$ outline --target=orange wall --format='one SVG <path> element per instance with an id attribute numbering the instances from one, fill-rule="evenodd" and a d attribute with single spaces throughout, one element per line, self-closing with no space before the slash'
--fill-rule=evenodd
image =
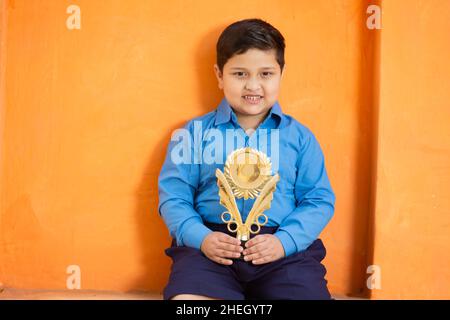
<path id="1" fill-rule="evenodd" d="M 450 43 L 449 39 L 450 23 L 450 1 L 383 1 L 383 28 L 381 33 L 378 150 L 376 207 L 373 221 L 375 242 L 373 263 L 379 265 L 382 271 L 382 289 L 373 291 L 374 298 L 411 298 L 450 298 L 450 118 Z"/>
<path id="2" fill-rule="evenodd" d="M 67 265 L 80 265 L 82 289 L 123 290 L 161 290 L 168 277 L 170 262 L 163 251 L 170 243 L 168 232 L 157 214 L 157 178 L 171 132 L 190 118 L 212 110 L 221 99 L 212 68 L 215 58 L 215 43 L 222 29 L 237 19 L 260 16 L 279 28 L 287 40 L 287 66 L 280 99 L 283 110 L 311 128 L 323 146 L 329 175 L 337 196 L 335 216 L 322 235 L 328 250 L 326 264 L 330 289 L 335 293 L 361 294 L 365 291 L 367 266 L 373 263 L 382 265 L 383 289 L 372 296 L 384 298 L 403 280 L 397 267 L 402 257 L 417 264 L 422 258 L 417 249 L 403 249 L 408 240 L 417 240 L 416 245 L 434 245 L 436 252 L 448 250 L 448 235 L 440 233 L 449 205 L 444 193 L 449 186 L 448 165 L 440 157 L 448 155 L 449 131 L 444 125 L 444 103 L 449 94 L 443 80 L 449 65 L 438 70 L 436 62 L 445 63 L 445 22 L 446 1 L 440 1 L 441 8 L 427 6 L 421 45 L 428 46 L 427 50 L 416 50 L 414 31 L 401 28 L 392 21 L 403 15 L 399 4 L 389 4 L 381 41 L 376 32 L 365 27 L 367 1 L 342 0 L 264 2 L 260 1 L 230 1 L 213 3 L 205 0 L 188 2 L 179 0 L 164 2 L 141 0 L 126 1 L 2 0 L 6 7 L 7 29 L 0 32 L 6 40 L 2 55 L 4 88 L 0 94 L 1 135 L 0 144 L 0 281 L 9 287 L 32 288 L 66 288 Z M 448 280 L 427 284 L 428 275 L 420 275 L 422 287 L 410 289 L 418 296 L 448 296 Z M 72 3 L 81 7 L 81 30 L 68 30 L 66 9 Z M 413 67 L 417 59 L 423 63 L 432 53 L 441 58 L 417 69 L 406 82 L 396 64 Z M 423 134 L 406 141 L 392 138 L 399 132 L 403 138 L 410 136 L 413 128 L 408 121 L 411 115 L 421 122 Z M 442 214 L 434 220 L 422 210 L 432 203 L 439 207 L 432 212 Z M 415 171 L 421 159 L 431 160 L 432 166 Z M 410 219 L 390 217 L 392 209 L 397 215 L 401 208 Z M 434 112 L 422 117 L 423 108 L 431 102 Z M 398 37 L 403 40 L 404 55 L 397 53 Z M 424 15 L 417 9 L 403 23 Z M 427 90 L 423 89 L 418 77 L 427 76 Z M 389 237 L 403 236 L 393 247 Z M 422 271 L 411 263 L 407 273 Z M 400 158 L 395 151 L 410 145 Z M 411 175 L 397 177 L 398 169 Z M 413 84 L 414 100 L 408 90 Z M 413 1 L 420 8 L 424 1 Z M 448 178 L 433 178 L 437 173 Z M 430 258 L 433 253 L 422 247 Z M 429 31 L 437 32 L 428 39 Z M 409 101 L 407 110 L 402 100 Z M 403 291 L 394 297 L 406 296 Z M 436 14 L 441 18 L 431 22 Z"/>

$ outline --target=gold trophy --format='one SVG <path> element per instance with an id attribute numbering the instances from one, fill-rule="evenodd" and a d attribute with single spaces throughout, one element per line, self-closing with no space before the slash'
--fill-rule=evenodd
<path id="1" fill-rule="evenodd" d="M 228 209 L 221 214 L 222 221 L 227 224 L 228 230 L 233 233 L 237 233 L 235 237 L 241 241 L 241 245 L 245 248 L 245 244 L 250 238 L 250 234 L 257 234 L 268 221 L 268 217 L 263 212 L 269 209 L 273 198 L 273 193 L 279 180 L 279 174 L 271 175 L 271 163 L 269 158 L 264 153 L 252 148 L 246 147 L 234 151 L 228 156 L 225 164 L 223 173 L 218 169 L 216 169 L 217 182 L 219 189 L 220 204 Z M 235 197 L 247 199 L 256 199 L 249 213 L 244 223 L 236 203 Z M 242 254 L 239 259 L 243 259 Z"/>

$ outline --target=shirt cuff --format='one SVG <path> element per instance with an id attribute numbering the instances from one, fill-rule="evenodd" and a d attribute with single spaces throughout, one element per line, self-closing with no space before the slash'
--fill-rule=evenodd
<path id="1" fill-rule="evenodd" d="M 204 239 L 208 234 L 212 232 L 212 231 L 203 224 L 199 222 L 198 222 L 188 226 L 187 226 L 186 230 L 183 235 L 182 240 L 182 244 L 189 247 L 195 248 L 200 250 L 202 243 Z"/>
<path id="2" fill-rule="evenodd" d="M 286 231 L 282 230 L 278 230 L 274 235 L 278 237 L 282 244 L 285 252 L 285 257 L 287 257 L 291 255 L 297 251 L 297 247 L 293 239 L 290 234 Z"/>

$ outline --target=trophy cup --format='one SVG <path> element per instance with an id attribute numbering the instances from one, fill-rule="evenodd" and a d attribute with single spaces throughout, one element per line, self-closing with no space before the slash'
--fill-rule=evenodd
<path id="1" fill-rule="evenodd" d="M 252 148 L 247 147 L 235 150 L 228 156 L 224 168 L 224 172 L 216 169 L 217 182 L 219 189 L 220 204 L 227 209 L 221 215 L 222 221 L 227 224 L 227 229 L 232 233 L 236 233 L 236 238 L 241 241 L 241 245 L 245 248 L 245 244 L 250 238 L 250 234 L 257 234 L 268 221 L 268 217 L 263 212 L 269 209 L 273 198 L 273 193 L 279 180 L 279 174 L 271 175 L 271 163 L 269 158 L 264 153 Z M 244 222 L 237 206 L 235 198 L 253 199 L 256 198 L 252 208 Z M 241 254 L 240 260 L 243 260 L 243 255 Z"/>

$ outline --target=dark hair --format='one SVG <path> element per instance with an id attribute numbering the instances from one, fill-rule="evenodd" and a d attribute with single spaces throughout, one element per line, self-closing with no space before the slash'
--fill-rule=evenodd
<path id="1" fill-rule="evenodd" d="M 267 50 L 276 49 L 276 59 L 282 71 L 285 63 L 284 58 L 285 43 L 284 38 L 280 32 L 274 27 L 268 23 L 260 19 L 247 19 L 245 20 L 238 21 L 228 26 L 222 33 L 219 38 L 216 46 L 217 56 L 217 65 L 222 73 L 225 64 L 230 58 L 236 54 L 240 54 L 245 53 L 248 49 L 257 48 L 255 49 Z"/>

